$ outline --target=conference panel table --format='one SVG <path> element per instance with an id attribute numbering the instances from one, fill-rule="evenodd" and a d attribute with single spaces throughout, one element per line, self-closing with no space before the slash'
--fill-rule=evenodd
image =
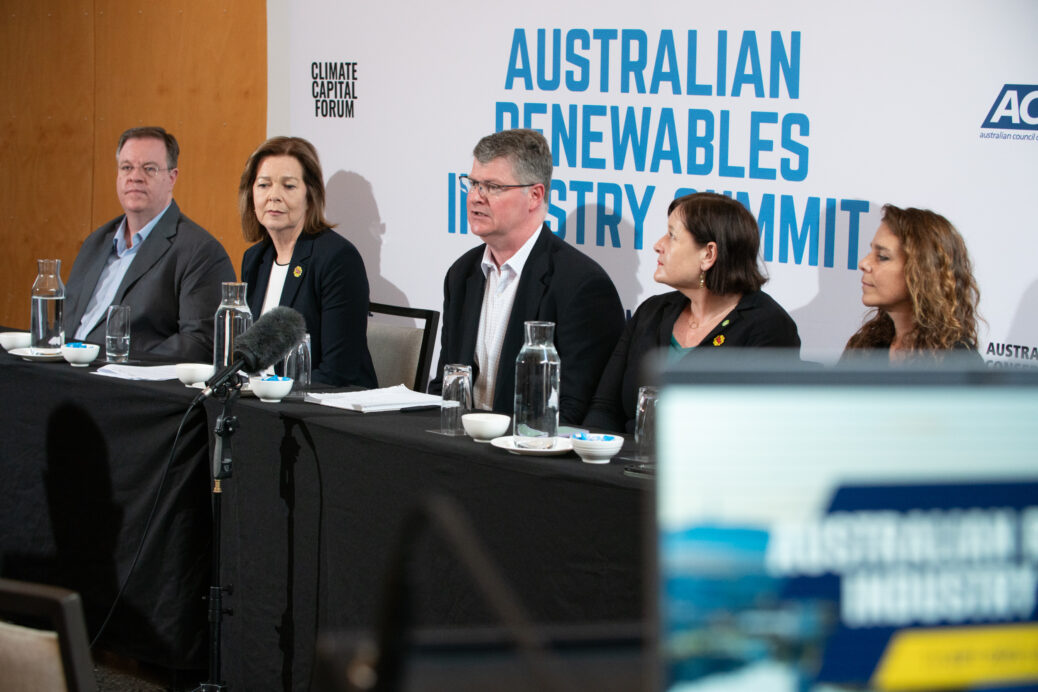
<path id="1" fill-rule="evenodd" d="M 197 409 L 188 416 L 161 494 L 157 493 L 179 424 L 192 398 L 180 382 L 137 382 L 101 377 L 62 362 L 26 362 L 0 350 L 0 488 L 0 572 L 4 577 L 62 585 L 80 592 L 91 636 L 97 631 L 133 561 L 149 514 L 156 505 L 150 533 L 124 595 L 100 643 L 103 647 L 168 669 L 192 669 L 206 666 L 206 617 L 203 598 L 209 578 L 211 531 L 208 491 L 208 425 L 203 411 Z"/>
<path id="2" fill-rule="evenodd" d="M 426 497 L 435 492 L 453 498 L 468 517 L 489 557 L 498 565 L 534 622 L 635 621 L 643 616 L 641 540 L 647 483 L 624 476 L 620 462 L 602 466 L 583 464 L 576 456 L 524 457 L 464 438 L 450 438 L 426 431 L 439 427 L 438 412 L 364 414 L 333 412 L 307 404 L 266 405 L 243 400 L 237 410 L 241 427 L 234 437 L 234 477 L 225 484 L 225 576 L 234 585 L 233 608 L 224 648 L 228 679 L 252 685 L 279 678 L 287 689 L 305 689 L 311 671 L 315 631 L 373 624 L 377 619 L 383 579 L 405 517 Z M 488 624 L 495 622 L 474 582 L 440 536 L 431 531 L 416 542 L 410 562 L 410 593 L 414 622 L 425 625 Z M 211 418 L 219 407 L 210 404 Z"/>
<path id="3" fill-rule="evenodd" d="M 223 619 L 223 675 L 237 689 L 305 690 L 310 686 L 317 632 L 372 627 L 378 622 L 385 575 L 406 518 L 431 494 L 451 497 L 467 517 L 488 557 L 498 566 L 532 621 L 548 624 L 633 621 L 643 618 L 643 512 L 650 510 L 649 483 L 623 476 L 621 462 L 600 466 L 584 464 L 576 456 L 522 457 L 464 438 L 449 438 L 426 431 L 438 427 L 438 412 L 356 414 L 299 402 L 268 404 L 243 396 L 232 408 L 240 423 L 232 439 L 233 476 L 222 483 L 222 583 L 232 588 L 223 605 L 234 612 Z M 195 392 L 175 382 L 136 382 L 101 377 L 60 363 L 24 363 L 6 354 L 3 358 L 4 435 L 0 458 L 17 500 L 0 510 L 0 559 L 4 575 L 81 586 L 93 624 L 110 602 L 116 580 L 127 572 L 177 427 Z M 170 667 L 205 667 L 205 594 L 210 553 L 209 432 L 223 406 L 212 399 L 189 416 L 156 513 L 152 535 L 105 640 L 113 649 Z M 408 549 L 410 621 L 427 627 L 496 624 L 476 584 L 441 535 L 429 529 Z M 14 405 L 32 392 L 31 405 Z"/>

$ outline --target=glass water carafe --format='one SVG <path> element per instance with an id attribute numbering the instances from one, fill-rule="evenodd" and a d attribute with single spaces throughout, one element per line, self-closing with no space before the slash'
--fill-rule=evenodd
<path id="1" fill-rule="evenodd" d="M 39 259 L 38 264 L 38 273 L 31 290 L 31 331 L 30 347 L 32 353 L 53 352 L 64 344 L 63 308 L 65 296 L 65 287 L 60 276 L 60 259 Z"/>
<path id="2" fill-rule="evenodd" d="M 516 447 L 538 449 L 546 449 L 554 446 L 558 430 L 560 375 L 560 360 L 553 342 L 555 323 L 528 321 L 525 325 L 525 342 L 516 360 L 513 426 L 514 443 Z"/>
<path id="3" fill-rule="evenodd" d="M 236 339 L 252 325 L 253 320 L 251 312 L 246 302 L 247 284 L 242 282 L 226 282 L 221 284 L 222 296 L 221 303 L 215 314 L 214 349 L 214 366 L 217 371 L 232 363 Z"/>

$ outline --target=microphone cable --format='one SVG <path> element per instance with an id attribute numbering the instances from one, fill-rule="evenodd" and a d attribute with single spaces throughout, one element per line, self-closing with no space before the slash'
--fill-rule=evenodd
<path id="1" fill-rule="evenodd" d="M 162 472 L 151 508 L 144 527 L 135 555 L 104 620 L 89 646 L 91 650 L 95 647 L 111 618 L 124 593 L 141 555 L 162 495 L 162 490 L 173 462 L 181 434 L 190 414 L 195 408 L 197 402 L 192 402 L 183 416 L 177 429 L 170 454 Z"/>
<path id="2" fill-rule="evenodd" d="M 302 339 L 306 329 L 303 316 L 291 308 L 278 306 L 262 316 L 238 338 L 238 347 L 247 347 L 247 354 L 254 360 L 258 370 L 265 368 L 277 361 L 277 356 Z M 155 497 L 133 559 L 105 618 L 90 644 L 91 650 L 97 644 L 123 595 L 130 579 L 139 561 L 162 495 L 162 490 L 173 462 L 180 437 L 189 415 L 206 397 L 199 396 L 192 401 L 179 424 L 169 457 L 161 475 Z M 250 361 L 244 360 L 243 365 Z"/>

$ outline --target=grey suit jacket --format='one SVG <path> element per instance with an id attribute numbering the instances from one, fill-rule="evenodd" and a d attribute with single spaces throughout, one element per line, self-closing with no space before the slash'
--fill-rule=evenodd
<path id="1" fill-rule="evenodd" d="M 131 306 L 131 354 L 148 353 L 176 360 L 210 362 L 213 357 L 214 316 L 221 299 L 221 282 L 236 281 L 234 269 L 224 248 L 214 237 L 182 213 L 174 201 L 142 244 L 117 290 L 112 302 Z M 68 277 L 64 313 L 65 334 L 70 337 L 77 329 L 113 246 L 114 235 L 123 219 L 121 215 L 96 230 L 84 241 Z M 106 320 L 102 319 L 88 334 L 87 341 L 103 344 Z"/>

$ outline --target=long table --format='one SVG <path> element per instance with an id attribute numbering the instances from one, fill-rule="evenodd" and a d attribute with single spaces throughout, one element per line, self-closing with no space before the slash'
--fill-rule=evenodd
<path id="1" fill-rule="evenodd" d="M 0 357 L 0 488 L 0 570 L 4 577 L 62 585 L 81 593 L 89 629 L 93 635 L 101 624 L 134 558 L 147 517 L 151 512 L 176 432 L 190 399 L 181 383 L 123 381 L 94 375 L 64 363 L 28 363 L 4 353 Z M 205 413 L 197 409 L 188 416 L 158 503 L 147 543 L 102 640 L 104 647 L 169 669 L 193 669 L 206 666 L 204 595 L 210 562 L 210 529 L 207 459 L 209 445 Z"/>
<path id="2" fill-rule="evenodd" d="M 585 465 L 575 456 L 521 457 L 463 438 L 447 438 L 426 431 L 438 427 L 438 413 L 353 414 L 304 403 L 266 404 L 244 397 L 234 405 L 240 428 L 233 437 L 233 476 L 223 482 L 222 582 L 232 586 L 222 640 L 224 678 L 234 688 L 304 690 L 310 685 L 317 632 L 375 625 L 385 571 L 405 517 L 431 492 L 451 496 L 466 513 L 491 559 L 500 567 L 533 621 L 556 624 L 638 620 L 643 616 L 642 515 L 648 508 L 648 483 L 623 476 L 621 464 Z M 0 395 L 9 404 L 37 392 L 30 406 L 6 406 L 0 458 L 18 499 L 0 510 L 0 558 L 4 575 L 81 586 L 92 623 L 110 600 L 111 586 L 128 566 L 179 419 L 195 392 L 175 382 L 145 383 L 108 379 L 61 364 L 25 363 L 3 355 Z M 107 643 L 138 658 L 176 667 L 205 667 L 205 608 L 200 599 L 209 580 L 209 430 L 223 407 L 211 400 L 189 418 L 156 518 L 153 535 L 127 591 L 125 611 L 111 623 Z M 413 620 L 420 625 L 492 624 L 494 620 L 466 571 L 437 536 L 421 539 L 411 555 Z M 50 570 L 55 561 L 67 565 L 63 571 Z M 76 526 L 70 538 L 60 526 Z M 158 637 L 139 637 L 152 629 Z"/>

